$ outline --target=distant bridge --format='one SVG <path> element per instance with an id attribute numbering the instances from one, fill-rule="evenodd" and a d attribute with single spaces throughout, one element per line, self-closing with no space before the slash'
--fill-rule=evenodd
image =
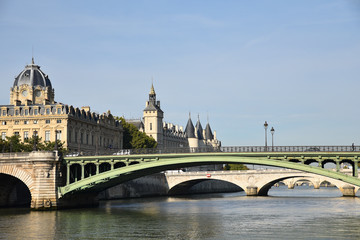
<path id="1" fill-rule="evenodd" d="M 233 184 L 241 188 L 249 196 L 267 196 L 268 192 L 273 185 L 281 181 L 285 183 L 289 189 L 293 189 L 297 181 L 307 181 L 313 185 L 315 189 L 318 189 L 322 183 L 327 182 L 335 186 L 342 192 L 343 196 L 354 196 L 359 187 L 357 186 L 352 186 L 342 181 L 327 177 L 305 172 L 286 169 L 267 169 L 265 170 L 254 170 L 232 171 L 181 172 L 174 171 L 165 173 L 166 179 L 168 186 L 168 192 L 170 195 L 175 194 L 181 194 L 185 193 L 193 186 L 204 181 L 215 180 L 225 181 Z M 342 171 L 343 173 L 347 173 L 349 171 Z"/>

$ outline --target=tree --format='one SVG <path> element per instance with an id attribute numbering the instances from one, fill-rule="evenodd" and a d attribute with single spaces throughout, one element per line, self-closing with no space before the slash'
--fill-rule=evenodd
<path id="1" fill-rule="evenodd" d="M 249 170 L 249 169 L 246 165 L 242 164 L 225 164 L 224 169 L 225 170 Z"/>
<path id="2" fill-rule="evenodd" d="M 139 131 L 133 124 L 127 123 L 125 119 L 122 117 L 116 117 L 117 120 L 120 120 L 124 130 L 123 142 L 124 140 L 123 147 L 125 149 L 131 149 L 152 148 L 156 148 L 157 144 L 157 143 L 154 138 L 148 136 L 143 132 Z"/>
<path id="3" fill-rule="evenodd" d="M 35 146 L 36 150 L 51 151 L 55 150 L 55 142 L 42 142 L 42 139 L 38 137 L 37 136 L 25 139 L 22 143 L 19 135 L 14 135 L 10 137 L 6 137 L 6 140 L 0 140 L 0 151 L 5 152 L 30 152 L 34 150 L 34 143 L 37 145 Z M 67 149 L 63 147 L 64 143 L 59 140 L 57 141 L 58 147 L 58 149 L 57 147 L 59 153 L 64 154 L 67 152 Z"/>

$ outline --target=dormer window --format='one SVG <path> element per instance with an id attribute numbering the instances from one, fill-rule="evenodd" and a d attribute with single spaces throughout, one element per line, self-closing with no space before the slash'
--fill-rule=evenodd
<path id="1" fill-rule="evenodd" d="M 50 109 L 48 107 L 46 110 L 46 114 L 50 115 L 48 114 L 50 114 Z"/>

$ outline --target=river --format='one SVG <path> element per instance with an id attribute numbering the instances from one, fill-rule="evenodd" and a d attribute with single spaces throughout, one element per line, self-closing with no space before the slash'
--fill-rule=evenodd
<path id="1" fill-rule="evenodd" d="M 30 211 L 26 209 L 0 209 L 0 239 L 171 239 L 175 240 L 182 239 L 286 239 L 360 239 L 360 197 L 348 198 L 341 197 L 341 192 L 335 188 L 326 188 L 314 189 L 304 186 L 290 190 L 283 186 L 271 188 L 268 197 L 247 197 L 243 192 L 237 193 L 196 195 L 177 197 L 162 197 L 105 201 L 97 208 L 76 209 L 47 212 Z"/>

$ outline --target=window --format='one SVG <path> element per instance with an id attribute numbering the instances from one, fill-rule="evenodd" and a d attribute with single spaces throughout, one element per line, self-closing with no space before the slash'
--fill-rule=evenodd
<path id="1" fill-rule="evenodd" d="M 152 130 L 152 123 L 150 123 L 150 130 Z"/>
<path id="2" fill-rule="evenodd" d="M 36 130 L 33 131 L 33 136 L 38 136 L 38 131 Z"/>
<path id="3" fill-rule="evenodd" d="M 1 134 L 1 138 L 2 140 L 6 140 L 6 132 L 2 132 Z"/>
<path id="4" fill-rule="evenodd" d="M 15 115 L 18 116 L 19 114 L 19 110 L 15 110 Z"/>
<path id="5" fill-rule="evenodd" d="M 89 144 L 89 134 L 86 134 L 86 144 Z"/>
<path id="6" fill-rule="evenodd" d="M 19 121 L 17 120 L 15 121 L 14 122 L 15 125 L 19 125 Z"/>
<path id="7" fill-rule="evenodd" d="M 50 124 L 50 120 L 48 118 L 46 121 L 46 124 Z"/>
<path id="8" fill-rule="evenodd" d="M 61 108 L 57 108 L 57 114 L 61 114 Z"/>
<path id="9" fill-rule="evenodd" d="M 50 109 L 48 107 L 46 110 L 46 114 L 50 115 L 48 114 L 50 114 Z"/>
<path id="10" fill-rule="evenodd" d="M 72 138 L 72 133 L 71 135 L 72 131 L 70 130 L 69 129 L 68 136 L 68 142 L 70 143 L 72 141 L 71 136 Z"/>
<path id="11" fill-rule="evenodd" d="M 38 115 L 38 109 L 34 109 L 34 115 Z"/>
<path id="12" fill-rule="evenodd" d="M 3 110 L 2 113 L 3 116 L 7 115 L 6 114 L 6 110 Z"/>
<path id="13" fill-rule="evenodd" d="M 59 119 L 58 118 L 57 123 L 61 123 L 61 120 Z"/>
<path id="14" fill-rule="evenodd" d="M 61 131 L 59 130 L 57 130 L 56 134 L 57 140 L 61 140 Z"/>
<path id="15" fill-rule="evenodd" d="M 29 124 L 29 122 L 30 121 L 26 120 L 24 122 L 25 125 Z"/>
<path id="16" fill-rule="evenodd" d="M 2 121 L 2 125 L 6 125 L 6 121 Z"/>
<path id="17" fill-rule="evenodd" d="M 29 132 L 28 131 L 24 131 L 24 140 L 28 139 L 29 137 Z"/>
<path id="18" fill-rule="evenodd" d="M 76 129 L 75 131 L 75 143 L 79 142 L 78 141 L 78 135 Z"/>
<path id="19" fill-rule="evenodd" d="M 91 144 L 94 145 L 94 136 L 92 134 L 91 139 Z"/>
<path id="20" fill-rule="evenodd" d="M 81 133 L 80 136 L 80 143 L 83 144 L 83 133 Z"/>
<path id="21" fill-rule="evenodd" d="M 34 120 L 33 122 L 34 124 L 38 124 L 38 120 Z"/>
<path id="22" fill-rule="evenodd" d="M 45 141 L 50 141 L 50 131 L 45 131 Z"/>
<path id="23" fill-rule="evenodd" d="M 19 136 L 20 135 L 19 132 L 14 132 L 15 137 L 16 136 Z"/>
<path id="24" fill-rule="evenodd" d="M 27 109 L 25 109 L 25 115 L 28 115 L 29 114 L 29 110 Z"/>

